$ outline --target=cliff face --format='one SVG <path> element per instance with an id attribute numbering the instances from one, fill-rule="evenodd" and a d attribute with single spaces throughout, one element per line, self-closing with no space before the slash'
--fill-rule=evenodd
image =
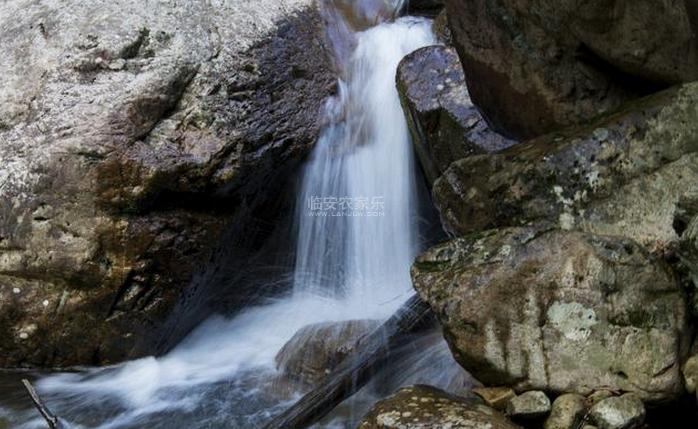
<path id="1" fill-rule="evenodd" d="M 697 94 L 696 2 L 645 0 L 633 2 L 606 0 L 584 2 L 572 1 L 446 0 L 448 33 L 458 57 L 438 62 L 451 48 L 429 47 L 405 57 L 397 80 L 423 170 L 432 181 L 432 194 L 444 227 L 454 239 L 422 253 L 411 268 L 414 287 L 437 316 L 456 360 L 485 386 L 484 401 L 504 385 L 515 399 L 503 401 L 509 417 L 527 427 L 546 427 L 640 427 L 644 422 L 684 420 L 695 426 L 695 410 L 686 396 L 695 394 L 698 257 L 698 159 Z M 469 94 L 471 120 L 455 121 L 454 94 Z M 570 394 L 580 406 L 566 413 L 563 426 L 554 421 L 567 406 L 544 397 Z M 498 146 L 483 145 L 482 135 L 500 137 L 500 133 L 522 142 Z M 532 397 L 545 398 L 545 406 L 520 407 Z M 465 75 L 455 78 L 459 58 Z M 662 408 L 671 403 L 679 413 Z M 435 28 L 444 27 L 442 15 Z"/>
<path id="2" fill-rule="evenodd" d="M 446 5 L 454 42 L 464 67 L 472 99 L 482 110 L 496 130 L 514 138 L 529 138 L 570 125 L 578 124 L 616 108 L 625 102 L 675 84 L 689 82 L 698 78 L 698 51 L 687 8 L 695 9 L 691 2 L 652 0 L 634 1 L 602 0 L 593 2 L 563 1 L 530 1 L 448 0 Z"/>
<path id="3" fill-rule="evenodd" d="M 290 170 L 312 148 L 319 129 L 319 113 L 334 81 L 326 51 L 319 14 L 310 0 L 264 0 L 253 2 L 212 2 L 74 1 L 12 1 L 0 4 L 0 72 L 3 76 L 0 92 L 0 288 L 0 367 L 42 365 L 104 364 L 166 350 L 201 319 L 195 300 L 205 289 L 230 294 L 207 269 L 207 262 L 234 254 L 255 240 L 244 240 L 244 225 L 264 205 L 274 201 Z"/>

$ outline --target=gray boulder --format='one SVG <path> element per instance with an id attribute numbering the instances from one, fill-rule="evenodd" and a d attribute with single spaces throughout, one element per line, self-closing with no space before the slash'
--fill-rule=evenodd
<path id="1" fill-rule="evenodd" d="M 577 429 L 584 416 L 586 411 L 585 400 L 583 396 L 575 394 L 564 394 L 556 398 L 552 405 L 551 411 L 549 417 L 545 420 L 544 429 Z"/>
<path id="2" fill-rule="evenodd" d="M 572 231 L 510 228 L 483 232 L 456 239 L 433 248 L 419 256 L 411 269 L 414 286 L 424 301 L 428 303 L 441 322 L 445 337 L 459 363 L 476 378 L 487 385 L 510 385 L 517 391 L 542 390 L 555 394 L 572 393 L 586 395 L 601 387 L 633 392 L 647 402 L 667 401 L 678 397 L 684 391 L 679 367 L 688 353 L 688 319 L 683 291 L 663 264 L 655 260 L 640 246 L 631 240 Z"/>
<path id="3" fill-rule="evenodd" d="M 520 427 L 507 420 L 503 415 L 492 409 L 483 405 L 474 405 L 461 398 L 449 394 L 441 390 L 428 386 L 417 385 L 409 388 L 402 389 L 389 397 L 377 402 L 362 420 L 357 429 L 441 429 L 445 428 L 456 429 L 520 429 Z"/>
<path id="4" fill-rule="evenodd" d="M 686 7 L 682 1 L 638 0 L 631 3 L 617 0 L 601 0 L 592 2 L 535 0 L 531 1 L 505 0 L 494 2 L 486 0 L 447 0 L 446 5 L 455 45 L 464 66 L 472 98 L 498 130 L 513 138 L 531 138 L 550 131 L 589 120 L 601 113 L 612 111 L 626 101 L 674 84 L 693 81 L 698 78 L 698 53 L 696 40 Z M 688 0 L 688 8 L 697 9 Z"/>
<path id="5" fill-rule="evenodd" d="M 455 162 L 433 186 L 433 196 L 446 228 L 455 235 L 495 228 L 545 221 L 563 229 L 579 229 L 599 234 L 629 237 L 648 248 L 659 257 L 672 256 L 678 247 L 680 231 L 675 228 L 677 218 L 690 218 L 692 207 L 681 202 L 698 193 L 698 128 L 698 84 L 694 83 L 670 89 L 629 105 L 590 124 L 543 136 L 495 154 L 476 156 Z"/>
<path id="6" fill-rule="evenodd" d="M 506 148 L 514 143 L 491 130 L 469 97 L 461 64 L 454 49 L 443 46 L 429 46 L 418 50 L 406 56 L 399 65 L 397 75 L 397 85 L 415 148 L 428 180 L 433 183 L 448 167 L 453 161 L 478 154 L 494 152 Z"/>
<path id="7" fill-rule="evenodd" d="M 549 399 L 545 393 L 540 391 L 527 391 L 509 400 L 506 409 L 506 415 L 516 421 L 528 422 L 538 420 L 548 415 L 551 410 L 551 404 Z"/>
<path id="8" fill-rule="evenodd" d="M 252 214 L 277 196 L 289 172 L 312 148 L 320 126 L 318 114 L 334 82 L 324 43 L 322 21 L 311 0 L 261 0 L 242 4 L 199 1 L 174 2 L 46 0 L 40 2 L 13 0 L 0 4 L 0 141 L 0 329 L 0 367 L 98 365 L 166 351 L 209 312 L 201 309 L 239 280 L 219 280 L 208 262 L 260 245 L 250 235 Z M 218 265 L 235 265 L 228 258 Z"/>
<path id="9" fill-rule="evenodd" d="M 326 322 L 309 325 L 300 329 L 282 348 L 276 355 L 277 368 L 288 378 L 308 387 L 315 385 L 340 364 L 345 358 L 353 353 L 362 338 L 376 329 L 381 325 L 381 321 L 375 320 L 356 320 L 343 322 Z"/>
<path id="10" fill-rule="evenodd" d="M 612 397 L 604 400 L 593 406 L 590 412 L 590 416 L 599 429 L 634 429 L 638 428 L 644 423 L 645 417 L 645 408 L 641 399 L 635 394 L 630 393 L 617 397 Z"/>

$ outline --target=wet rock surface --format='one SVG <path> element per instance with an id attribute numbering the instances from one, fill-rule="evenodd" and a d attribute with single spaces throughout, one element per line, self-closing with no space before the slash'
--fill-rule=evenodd
<path id="1" fill-rule="evenodd" d="M 281 370 L 285 376 L 306 386 L 312 386 L 321 380 L 341 363 L 345 358 L 353 353 L 363 337 L 381 326 L 381 321 L 375 320 L 357 320 L 342 322 L 325 322 L 307 326 L 298 331 L 284 346 L 278 353 L 276 357 L 277 368 Z"/>
<path id="2" fill-rule="evenodd" d="M 675 252 L 681 231 L 674 228 L 677 214 L 690 218 L 690 206 L 682 203 L 696 194 L 698 135 L 697 116 L 698 84 L 687 84 L 646 98 L 585 126 L 543 136 L 493 155 L 473 157 L 455 162 L 433 186 L 433 195 L 446 228 L 456 235 L 497 227 L 520 225 L 533 222 L 548 222 L 561 229 L 580 229 L 600 234 L 630 237 L 658 254 Z"/>
<path id="3" fill-rule="evenodd" d="M 319 129 L 318 114 L 334 82 L 323 43 L 321 20 L 309 0 L 292 0 L 216 5 L 198 1 L 173 3 L 48 1 L 40 3 L 16 0 L 0 5 L 3 83 L 0 87 L 0 161 L 4 166 L 0 172 L 0 331 L 0 366 L 104 364 L 167 350 L 200 320 L 201 288 L 223 289 L 205 269 L 219 254 L 259 248 L 259 242 L 230 233 L 275 195 L 282 176 L 310 151 Z"/>
<path id="4" fill-rule="evenodd" d="M 464 66 L 472 98 L 498 130 L 513 138 L 531 138 L 558 128 L 587 121 L 600 113 L 611 111 L 627 101 L 666 86 L 698 79 L 698 58 L 694 33 L 684 2 L 645 0 L 630 3 L 616 0 L 606 0 L 583 3 L 569 0 L 553 2 L 544 1 L 522 2 L 511 0 L 495 2 L 484 0 L 448 0 L 446 4 L 455 45 Z M 688 1 L 689 10 L 696 8 Z"/>
<path id="5" fill-rule="evenodd" d="M 439 429 L 447 427 L 453 429 L 520 429 L 518 426 L 508 421 L 503 415 L 492 409 L 483 405 L 474 405 L 462 399 L 435 388 L 427 386 L 418 385 L 413 387 L 402 389 L 393 395 L 378 402 L 374 406 L 367 414 L 356 429 Z"/>
<path id="6" fill-rule="evenodd" d="M 680 366 L 688 351 L 688 319 L 683 292 L 664 264 L 651 258 L 647 251 L 630 239 L 597 235 L 575 231 L 543 230 L 532 228 L 507 228 L 469 235 L 432 248 L 418 257 L 412 269 L 413 282 L 418 292 L 439 318 L 456 360 L 477 379 L 488 385 L 511 386 L 517 391 L 542 390 L 552 393 L 575 393 L 586 395 L 601 387 L 633 392 L 647 402 L 667 401 L 677 398 L 683 391 Z"/>
<path id="7" fill-rule="evenodd" d="M 514 141 L 507 139 L 492 131 L 470 99 L 465 82 L 465 78 L 455 49 L 442 46 L 430 46 L 418 50 L 405 57 L 398 68 L 397 85 L 415 147 L 428 180 L 433 183 L 448 167 L 453 161 L 478 154 L 495 152 L 513 145 Z"/>

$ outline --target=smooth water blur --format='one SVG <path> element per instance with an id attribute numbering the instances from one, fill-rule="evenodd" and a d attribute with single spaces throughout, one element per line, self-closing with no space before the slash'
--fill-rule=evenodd
<path id="1" fill-rule="evenodd" d="M 356 318 L 376 318 L 389 316 L 413 293 L 409 273 L 409 267 L 420 248 L 421 239 L 418 225 L 421 215 L 415 162 L 407 128 L 395 85 L 396 68 L 402 57 L 418 48 L 435 43 L 429 22 L 412 18 L 402 18 L 396 22 L 377 26 L 357 35 L 355 49 L 346 66 L 346 77 L 340 83 L 338 96 L 328 103 L 328 116 L 333 120 L 322 135 L 304 176 L 299 210 L 300 220 L 295 277 L 294 296 L 317 295 L 338 298 L 353 309 Z M 310 216 L 312 198 L 364 198 L 383 202 L 383 216 L 367 217 L 343 216 Z"/>
<path id="2" fill-rule="evenodd" d="M 327 102 L 327 125 L 304 174 L 298 206 L 299 230 L 296 267 L 292 294 L 247 310 L 231 319 L 216 317 L 205 322 L 165 357 L 146 358 L 111 367 L 39 377 L 35 384 L 50 408 L 73 428 L 256 428 L 298 398 L 301 392 L 277 374 L 274 356 L 300 327 L 318 322 L 389 317 L 412 293 L 408 268 L 421 247 L 420 226 L 421 206 L 411 143 L 395 87 L 396 66 L 405 55 L 420 47 L 435 43 L 428 20 L 404 17 L 390 23 L 403 1 L 365 0 L 336 0 L 325 5 L 329 34 L 333 38 L 342 75 L 337 96 Z M 413 339 L 394 354 L 390 370 L 336 410 L 321 426 L 350 428 L 374 400 L 400 386 L 420 382 L 451 388 L 468 385 L 462 371 L 455 365 L 439 333 Z M 0 428 L 4 419 L 13 428 L 41 428 L 45 425 L 19 388 L 19 375 L 0 376 Z M 381 198 L 384 215 L 375 217 L 317 217 L 308 215 L 307 198 L 346 197 Z"/>

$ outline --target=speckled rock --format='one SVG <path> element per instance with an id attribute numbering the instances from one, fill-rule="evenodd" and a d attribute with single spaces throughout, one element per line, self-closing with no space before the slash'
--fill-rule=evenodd
<path id="1" fill-rule="evenodd" d="M 375 320 L 355 320 L 342 322 L 327 322 L 309 325 L 300 329 L 282 348 L 275 357 L 277 367 L 287 377 L 308 386 L 313 386 L 342 362 L 344 358 L 352 353 L 362 337 L 376 329 L 381 325 L 381 321 Z"/>
<path id="2" fill-rule="evenodd" d="M 531 138 L 558 128 L 584 122 L 601 113 L 608 112 L 639 95 L 678 83 L 692 81 L 698 79 L 698 55 L 696 39 L 683 1 L 649 0 L 624 1 L 616 0 L 601 0 L 582 2 L 574 0 L 535 0 L 523 2 L 518 0 L 447 0 L 446 5 L 456 48 L 463 63 L 472 97 L 497 130 L 515 138 Z"/>
<path id="3" fill-rule="evenodd" d="M 629 239 L 596 235 L 582 232 L 531 228 L 506 228 L 466 236 L 432 248 L 418 257 L 412 268 L 414 286 L 423 300 L 429 304 L 443 326 L 445 337 L 459 363 L 477 379 L 488 385 L 510 385 L 517 391 L 542 390 L 552 393 L 575 393 L 587 395 L 601 387 L 635 392 L 647 402 L 672 400 L 683 393 L 680 366 L 689 349 L 686 304 L 682 290 L 663 263 L 653 260 L 641 246 Z"/>
<path id="4" fill-rule="evenodd" d="M 674 223 L 682 201 L 698 192 L 698 101 L 698 83 L 692 83 L 662 92 L 637 102 L 585 126 L 543 136 L 495 154 L 472 157 L 455 162 L 433 186 L 433 196 L 446 228 L 456 235 L 505 226 L 515 226 L 538 221 L 547 221 L 562 229 L 579 229 L 599 234 L 629 237 L 648 248 L 659 257 L 674 255 L 680 238 Z M 691 213 L 682 213 L 683 218 Z"/>
<path id="5" fill-rule="evenodd" d="M 324 43 L 322 21 L 311 0 L 145 2 L 141 1 L 11 0 L 0 3 L 0 142 L 0 354 L 0 367 L 99 365 L 166 351 L 212 310 L 201 310 L 232 286 L 241 287 L 240 281 L 216 282 L 208 264 L 220 256 L 260 245 L 229 232 L 245 224 L 247 233 L 255 228 L 245 223 L 258 208 L 275 199 L 290 170 L 311 150 L 320 128 L 318 114 L 335 81 Z M 217 265 L 234 265 L 234 261 L 226 260 Z"/>
<path id="6" fill-rule="evenodd" d="M 473 389 L 472 388 L 473 393 L 482 399 L 486 405 L 500 411 L 504 411 L 509 401 L 517 395 L 514 390 L 508 387 L 478 387 Z"/>
<path id="7" fill-rule="evenodd" d="M 448 24 L 448 20 L 447 11 L 444 9 L 437 15 L 433 22 L 432 28 L 435 35 L 438 41 L 443 44 L 447 46 L 452 46 L 453 42 L 452 36 L 450 28 Z"/>
<path id="8" fill-rule="evenodd" d="M 462 68 L 454 49 L 442 46 L 429 46 L 418 50 L 406 56 L 399 65 L 397 75 L 397 86 L 415 148 L 428 180 L 433 183 L 448 167 L 455 160 L 478 154 L 494 152 L 511 146 L 514 142 L 494 133 L 471 101 L 468 93 Z"/>
<path id="9" fill-rule="evenodd" d="M 363 419 L 357 429 L 441 429 L 445 428 L 456 429 L 520 429 L 518 425 L 513 424 L 497 411 L 483 405 L 474 405 L 461 398 L 449 394 L 433 387 L 417 385 L 413 387 L 402 389 L 391 396 L 376 403 Z"/>
<path id="10" fill-rule="evenodd" d="M 553 403 L 550 414 L 546 420 L 544 425 L 544 429 L 577 429 L 584 416 L 586 411 L 585 400 L 583 396 L 575 394 L 564 394 L 556 398 Z"/>
<path id="11" fill-rule="evenodd" d="M 514 420 L 523 422 L 539 420 L 548 415 L 551 409 L 551 404 L 549 399 L 545 393 L 540 391 L 527 391 L 509 400 L 506 409 L 506 414 Z"/>
<path id="12" fill-rule="evenodd" d="M 642 401 L 636 394 L 629 393 L 621 396 L 609 398 L 602 401 L 595 405 L 590 411 L 590 416 L 599 429 L 635 429 L 641 427 L 645 419 L 645 409 Z"/>
<path id="13" fill-rule="evenodd" d="M 697 391 L 698 381 L 698 354 L 689 358 L 684 365 L 682 372 L 684 377 L 685 386 L 688 393 L 694 393 Z"/>

